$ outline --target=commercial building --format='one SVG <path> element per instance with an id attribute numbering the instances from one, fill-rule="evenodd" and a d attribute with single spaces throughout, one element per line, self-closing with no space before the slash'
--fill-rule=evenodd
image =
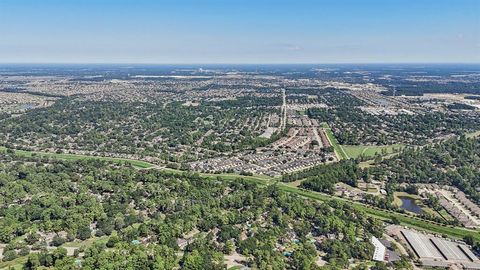
<path id="1" fill-rule="evenodd" d="M 462 243 L 447 240 L 409 230 L 401 230 L 401 234 L 402 234 L 412 250 L 424 266 L 448 268 L 454 265 L 461 267 L 464 269 L 480 269 L 480 261 L 476 255 L 472 252 L 468 246 Z"/>

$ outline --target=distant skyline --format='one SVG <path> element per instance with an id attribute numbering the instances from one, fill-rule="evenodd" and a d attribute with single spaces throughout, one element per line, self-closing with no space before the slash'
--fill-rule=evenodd
<path id="1" fill-rule="evenodd" d="M 480 1 L 476 0 L 232 0 L 176 0 L 164 1 L 142 0 L 80 0 L 76 1 L 54 0 L 0 0 L 0 63 L 136 63 L 159 64 L 221 64 L 361 63 L 480 63 Z"/>

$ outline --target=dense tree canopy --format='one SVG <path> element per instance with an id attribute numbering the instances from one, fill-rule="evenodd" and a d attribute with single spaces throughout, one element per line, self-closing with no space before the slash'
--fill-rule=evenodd
<path id="1" fill-rule="evenodd" d="M 36 269 L 38 265 L 53 266 L 58 269 L 71 269 L 72 265 L 81 264 L 83 269 L 119 269 L 121 263 L 125 269 L 171 269 L 179 265 L 184 269 L 224 269 L 224 256 L 236 252 L 245 258 L 245 264 L 260 269 L 300 269 L 312 269 L 320 251 L 329 252 L 327 260 L 340 266 L 346 266 L 350 258 L 363 260 L 371 255 L 372 248 L 368 241 L 370 235 L 381 232 L 380 223 L 355 210 L 348 205 L 334 201 L 322 204 L 279 191 L 275 186 L 263 188 L 240 179 L 230 182 L 200 177 L 194 174 L 172 174 L 156 170 L 137 170 L 130 167 L 97 160 L 86 160 L 71 162 L 33 158 L 22 158 L 9 154 L 1 154 L 0 172 L 0 241 L 44 250 L 40 253 L 30 255 L 26 264 L 26 269 Z M 61 246 L 64 241 L 80 241 L 95 236 L 106 241 L 99 241 L 84 250 L 81 257 L 74 258 L 55 253 L 45 251 L 46 245 Z M 181 250 L 177 242 L 193 232 L 191 238 L 180 256 L 175 255 Z M 57 236 L 52 240 L 45 239 L 42 235 L 52 233 Z M 11 249 L 16 253 L 9 256 L 18 254 L 18 247 Z"/>

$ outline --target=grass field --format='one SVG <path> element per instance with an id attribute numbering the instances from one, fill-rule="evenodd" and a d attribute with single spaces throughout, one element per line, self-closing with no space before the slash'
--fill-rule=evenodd
<path id="1" fill-rule="evenodd" d="M 341 145 L 341 146 L 349 158 L 356 158 L 362 155 L 368 157 L 372 157 L 372 158 L 377 154 L 384 155 L 391 154 L 395 152 L 397 152 L 403 148 L 404 146 L 400 144 L 394 144 L 396 145 L 374 146 L 352 145 Z"/>
<path id="2" fill-rule="evenodd" d="M 340 144 L 338 142 L 330 128 L 325 123 L 321 125 L 325 128 L 325 132 L 337 155 L 340 159 L 348 159 L 348 155 L 347 154 Z"/>
<path id="3" fill-rule="evenodd" d="M 439 215 L 444 219 L 447 221 L 451 221 L 455 219 L 446 211 L 446 210 L 442 208 L 440 211 L 437 211 L 438 215 Z"/>
<path id="4" fill-rule="evenodd" d="M 300 184 L 306 179 L 299 179 L 301 180 L 297 180 L 292 182 L 286 183 L 289 185 L 293 187 L 297 187 L 301 185 Z"/>
<path id="5" fill-rule="evenodd" d="M 29 256 L 24 256 L 15 259 L 11 261 L 3 262 L 0 261 L 0 269 L 7 269 L 12 268 L 16 270 L 18 270 L 22 269 L 25 262 L 27 261 L 28 257 Z"/>
<path id="6" fill-rule="evenodd" d="M 325 122 L 320 125 L 325 129 L 326 134 L 334 149 L 340 159 L 356 158 L 362 155 L 373 158 L 377 153 L 385 155 L 391 154 L 397 152 L 402 149 L 405 145 L 397 144 L 393 145 L 377 146 L 350 145 L 340 145 L 329 127 Z"/>
<path id="7" fill-rule="evenodd" d="M 109 238 L 109 236 L 103 236 L 101 237 L 93 237 L 83 241 L 68 242 L 62 245 L 62 247 L 66 248 L 68 247 L 75 248 L 86 247 L 90 246 L 95 242 L 107 243 Z M 112 233 L 112 235 L 116 235 L 116 231 L 115 233 Z"/>

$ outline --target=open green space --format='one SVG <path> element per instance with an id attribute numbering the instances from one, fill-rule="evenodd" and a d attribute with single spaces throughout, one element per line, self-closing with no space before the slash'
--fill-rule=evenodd
<path id="1" fill-rule="evenodd" d="M 18 270 L 22 269 L 24 264 L 27 260 L 28 256 L 21 256 L 23 257 L 19 257 L 11 261 L 5 261 L 7 262 L 0 261 L 0 269 L 9 269 L 14 268 L 12 269 Z"/>
<path id="2" fill-rule="evenodd" d="M 397 152 L 403 148 L 404 146 L 400 144 L 397 144 L 393 145 L 374 146 L 354 145 L 341 145 L 342 148 L 345 152 L 349 158 L 356 158 L 362 155 L 366 157 L 373 157 L 378 154 L 383 155 L 391 154 Z"/>
<path id="3" fill-rule="evenodd" d="M 326 123 L 324 123 L 323 122 L 322 127 L 324 127 L 325 131 L 326 134 L 335 151 L 340 159 L 348 159 L 348 155 L 347 154 L 340 144 L 338 142 L 333 133 Z"/>
<path id="4" fill-rule="evenodd" d="M 438 215 L 439 215 L 444 219 L 447 221 L 453 221 L 454 219 L 443 207 L 440 211 L 436 211 Z"/>
<path id="5" fill-rule="evenodd" d="M 103 236 L 101 237 L 93 237 L 83 241 L 80 241 L 68 242 L 62 245 L 62 247 L 67 248 L 67 247 L 74 248 L 88 247 L 89 246 L 96 242 L 105 243 L 108 241 L 109 237 L 107 236 Z M 111 235 L 116 235 L 116 232 L 115 232 Z"/>
<path id="6" fill-rule="evenodd" d="M 356 145 L 340 145 L 337 140 L 327 123 L 322 123 L 321 125 L 324 129 L 334 149 L 337 154 L 341 159 L 356 158 L 362 155 L 366 157 L 371 157 L 373 158 L 376 154 L 385 155 L 391 154 L 399 151 L 405 146 L 401 144 L 385 145 L 378 146 Z"/>

